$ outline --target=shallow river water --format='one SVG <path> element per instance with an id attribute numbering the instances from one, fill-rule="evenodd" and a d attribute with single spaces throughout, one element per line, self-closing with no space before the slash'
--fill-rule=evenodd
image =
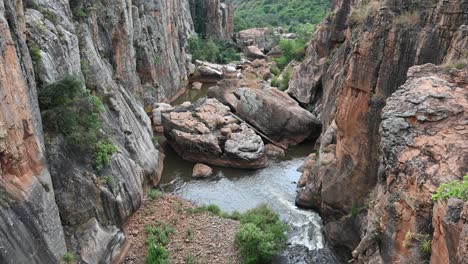
<path id="1" fill-rule="evenodd" d="M 214 175 L 207 179 L 196 180 L 191 177 L 194 163 L 182 160 L 171 148 L 168 144 L 163 144 L 165 153 L 164 169 L 161 181 L 161 186 L 164 191 L 173 193 L 198 205 L 217 204 L 222 210 L 231 212 L 236 210 L 242 212 L 266 202 L 284 221 L 290 225 L 288 249 L 273 262 L 276 263 L 338 263 L 333 253 L 326 247 L 322 231 L 323 226 L 321 219 L 317 213 L 313 211 L 300 209 L 295 206 L 296 184 L 301 174 L 296 170 L 301 166 L 305 159 L 313 150 L 313 141 L 291 148 L 288 152 L 286 157 L 278 160 L 270 160 L 266 168 L 257 170 L 247 170 L 213 167 Z M 206 94 L 207 86 L 199 93 L 189 90 L 190 94 L 183 95 L 186 100 L 179 98 L 175 104 L 179 104 L 188 99 L 192 101 Z"/>

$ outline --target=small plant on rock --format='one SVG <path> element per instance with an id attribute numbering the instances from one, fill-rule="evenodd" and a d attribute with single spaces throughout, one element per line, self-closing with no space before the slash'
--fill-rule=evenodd
<path id="1" fill-rule="evenodd" d="M 63 255 L 63 261 L 68 264 L 74 263 L 75 259 L 75 255 L 74 257 L 73 253 L 67 252 Z"/>
<path id="2" fill-rule="evenodd" d="M 465 175 L 462 181 L 457 181 L 457 180 L 446 183 L 442 183 L 438 188 L 434 194 L 433 194 L 431 199 L 435 201 L 439 199 L 443 200 L 447 200 L 449 198 L 456 198 L 460 199 L 464 201 L 468 201 L 468 175 Z"/>

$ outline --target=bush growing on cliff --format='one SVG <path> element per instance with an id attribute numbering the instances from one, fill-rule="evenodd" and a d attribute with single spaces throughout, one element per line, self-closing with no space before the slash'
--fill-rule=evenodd
<path id="1" fill-rule="evenodd" d="M 279 47 L 282 54 L 283 55 L 279 58 L 274 59 L 272 60 L 276 61 L 279 69 L 284 69 L 292 60 L 301 61 L 302 61 L 305 56 L 306 44 L 307 46 L 306 41 L 301 39 L 293 40 L 282 39 L 280 42 Z"/>
<path id="2" fill-rule="evenodd" d="M 358 25 L 364 23 L 368 17 L 373 15 L 376 14 L 380 7 L 382 7 L 383 3 L 379 1 L 373 0 L 366 0 L 368 1 L 363 1 L 360 5 L 355 8 L 353 8 L 348 18 L 351 24 Z"/>
<path id="3" fill-rule="evenodd" d="M 38 90 L 38 96 L 42 119 L 45 132 L 57 135 L 62 135 L 67 143 L 74 149 L 84 154 L 94 158 L 94 166 L 97 171 L 101 171 L 103 167 L 109 164 L 111 155 L 117 151 L 116 147 L 100 132 L 102 125 L 100 113 L 104 108 L 101 100 L 85 89 L 82 82 L 78 77 L 70 75 L 61 80 L 43 87 Z"/>
<path id="4" fill-rule="evenodd" d="M 443 200 L 447 200 L 449 198 L 456 198 L 460 199 L 464 201 L 468 201 L 468 175 L 465 175 L 462 181 L 457 181 L 457 180 L 446 183 L 442 183 L 438 188 L 434 194 L 433 194 L 431 199 L 435 201 L 439 199 Z"/>
<path id="5" fill-rule="evenodd" d="M 194 60 L 199 60 L 225 64 L 233 61 L 240 60 L 240 56 L 237 52 L 237 49 L 233 43 L 225 41 L 212 39 L 213 38 L 206 39 L 200 38 L 196 36 L 189 39 L 189 53 L 192 54 Z"/>
<path id="6" fill-rule="evenodd" d="M 239 248 L 241 253 L 245 259 L 245 263 L 251 264 L 256 263 L 267 263 L 271 261 L 271 259 L 285 249 L 287 238 L 286 234 L 287 229 L 287 225 L 280 220 L 278 215 L 271 210 L 267 205 L 261 205 L 248 211 L 240 217 L 241 226 L 235 236 L 235 243 Z"/>

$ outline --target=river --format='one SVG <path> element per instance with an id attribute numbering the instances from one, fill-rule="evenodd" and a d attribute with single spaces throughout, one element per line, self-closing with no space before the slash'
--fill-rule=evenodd
<path id="1" fill-rule="evenodd" d="M 216 204 L 224 211 L 238 211 L 243 212 L 262 203 L 267 203 L 276 212 L 280 215 L 281 219 L 290 225 L 289 238 L 289 247 L 283 254 L 275 259 L 273 263 L 283 264 L 292 263 L 338 263 L 332 251 L 326 246 L 322 232 L 323 227 L 321 218 L 316 212 L 297 208 L 294 203 L 296 192 L 296 184 L 301 174 L 297 170 L 313 150 L 313 141 L 291 148 L 288 152 L 286 157 L 275 160 L 270 159 L 267 167 L 259 170 L 247 170 L 213 167 L 213 175 L 209 179 L 197 180 L 191 177 L 194 163 L 182 160 L 171 148 L 168 144 L 162 144 L 165 152 L 164 170 L 161 180 L 161 186 L 164 191 L 173 193 L 198 205 Z M 209 86 L 204 86 L 201 91 L 190 90 L 172 103 L 176 105 L 188 100 L 193 101 L 205 95 Z"/>

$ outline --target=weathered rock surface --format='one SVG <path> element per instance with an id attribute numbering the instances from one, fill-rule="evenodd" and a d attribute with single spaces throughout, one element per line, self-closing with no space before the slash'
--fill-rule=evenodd
<path id="1" fill-rule="evenodd" d="M 253 60 L 258 59 L 262 59 L 266 58 L 265 54 L 256 46 L 252 45 L 251 46 L 247 46 L 244 50 L 244 52 L 246 55 L 248 59 Z"/>
<path id="2" fill-rule="evenodd" d="M 359 247 L 356 256 L 363 264 L 368 260 L 369 254 L 364 252 L 373 251 L 383 262 L 394 261 L 424 261 L 430 258 L 421 250 L 421 243 L 427 239 L 432 245 L 431 263 L 461 263 L 456 261 L 457 255 L 463 242 L 460 235 L 467 224 L 460 216 L 465 202 L 451 198 L 446 202 L 438 201 L 435 206 L 430 196 L 441 183 L 461 179 L 466 174 L 468 151 L 468 131 L 467 127 L 468 109 L 468 85 L 468 66 L 461 70 L 447 69 L 428 64 L 410 68 L 407 82 L 387 100 L 387 104 L 383 110 L 382 122 L 380 127 L 381 141 L 380 146 L 382 155 L 379 173 L 378 193 L 369 206 L 368 223 L 376 222 L 380 231 L 382 253 L 379 255 L 375 249 L 376 244 Z M 414 234 L 415 239 L 408 239 L 408 233 Z"/>
<path id="3" fill-rule="evenodd" d="M 276 142 L 289 145 L 297 144 L 310 137 L 319 136 L 321 127 L 318 119 L 309 112 L 299 106 L 297 102 L 290 98 L 287 94 L 267 85 L 262 89 L 256 89 L 246 88 L 242 86 L 243 82 L 236 80 L 223 80 L 216 86 L 209 89 L 208 95 L 217 99 L 230 107 L 234 113 Z"/>
<path id="4" fill-rule="evenodd" d="M 267 52 L 271 50 L 275 45 L 274 32 L 266 28 L 254 28 L 241 31 L 237 34 L 236 40 L 239 48 L 243 49 L 249 46 L 256 46 L 259 50 L 263 52 Z"/>
<path id="5" fill-rule="evenodd" d="M 153 103 L 173 97 L 186 85 L 189 71 L 193 70 L 190 57 L 185 51 L 188 37 L 194 33 L 189 1 L 164 0 L 124 2 L 120 1 L 100 2 L 73 1 L 69 3 L 55 0 L 16 2 L 7 0 L 0 3 L 0 94 L 2 94 L 0 120 L 0 194 L 2 205 L 0 212 L 0 263 L 60 263 L 65 251 L 73 252 L 78 263 L 110 263 L 120 251 L 125 239 L 120 229 L 126 220 L 140 207 L 146 185 L 159 183 L 163 156 L 153 145 L 151 122 L 142 107 L 145 103 L 150 114 Z M 69 148 L 61 136 L 48 133 L 44 141 L 37 100 L 36 89 L 59 80 L 71 74 L 84 81 L 88 90 L 103 100 L 104 108 L 99 115 L 103 125 L 100 132 L 116 145 L 118 152 L 112 156 L 110 164 L 100 173 L 96 173 L 91 165 L 91 157 L 86 157 Z M 223 3 L 218 10 L 229 10 Z"/>
<path id="6" fill-rule="evenodd" d="M 286 155 L 285 150 L 279 147 L 272 144 L 267 144 L 265 147 L 265 152 L 268 157 L 278 158 L 287 156 Z"/>
<path id="7" fill-rule="evenodd" d="M 212 175 L 213 171 L 212 168 L 206 165 L 199 163 L 200 164 L 196 164 L 193 169 L 192 176 L 194 178 L 206 178 Z"/>
<path id="8" fill-rule="evenodd" d="M 288 93 L 304 104 L 309 104 L 314 113 L 319 110 L 324 134 L 335 121 L 336 127 L 333 137 L 337 140 L 328 144 L 321 144 L 321 151 L 320 160 L 325 159 L 310 176 L 312 182 L 315 178 L 320 183 L 311 183 L 316 190 L 312 192 L 307 188 L 302 192 L 309 192 L 308 197 L 320 197 L 317 204 L 326 218 L 338 219 L 355 205 L 364 204 L 372 188 L 377 184 L 378 178 L 379 150 L 380 136 L 378 130 L 381 118 L 381 111 L 385 104 L 385 100 L 399 88 L 406 80 L 406 72 L 411 66 L 430 62 L 438 64 L 442 63 L 452 44 L 465 42 L 460 40 L 466 20 L 464 14 L 468 8 L 464 1 L 440 1 L 436 3 L 429 1 L 422 1 L 420 5 L 414 5 L 409 2 L 392 1 L 347 1 L 337 0 L 333 2 L 333 14 L 319 26 L 307 51 L 307 59 L 297 67 L 291 81 Z M 409 22 L 407 15 L 412 12 L 418 15 Z M 466 47 L 452 47 L 453 52 L 466 49 Z M 364 14 L 364 18 L 358 19 L 360 14 Z M 371 12 L 358 13 L 369 9 Z"/>
<path id="9" fill-rule="evenodd" d="M 31 60 L 26 43 L 26 38 L 23 33 L 26 27 L 24 21 L 15 18 L 24 16 L 21 2 L 7 1 L 1 1 L 0 9 L 0 156 L 0 262 L 8 264 L 25 263 L 59 263 L 66 250 L 64 235 L 57 206 L 55 202 L 54 191 L 49 171 L 46 165 L 41 121 L 37 101 L 35 84 Z"/>
<path id="10" fill-rule="evenodd" d="M 267 158 L 264 152 L 264 145 L 262 139 L 251 129 L 247 127 L 245 123 L 241 123 L 231 115 L 229 108 L 215 99 L 202 99 L 187 107 L 178 107 L 173 110 L 162 115 L 164 130 L 169 143 L 182 158 L 191 161 L 220 166 L 242 168 L 260 168 L 265 166 Z"/>
<path id="11" fill-rule="evenodd" d="M 232 39 L 234 31 L 233 16 L 234 18 L 234 9 L 230 0 L 190 0 L 190 6 L 196 32 L 205 37 L 211 37 L 228 40 Z"/>

